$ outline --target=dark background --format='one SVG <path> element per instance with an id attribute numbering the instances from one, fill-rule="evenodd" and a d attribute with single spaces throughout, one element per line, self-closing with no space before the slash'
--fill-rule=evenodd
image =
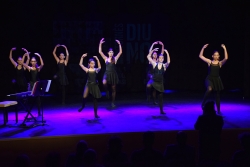
<path id="1" fill-rule="evenodd" d="M 7 2 L 1 2 L 1 17 L 0 35 L 1 43 L 0 56 L 1 100 L 4 99 L 5 95 L 13 92 L 11 81 L 14 77 L 14 69 L 8 58 L 10 49 L 15 46 L 18 50 L 13 52 L 14 59 L 23 54 L 21 48 L 24 47 L 33 53 L 38 52 L 42 55 L 45 65 L 41 73 L 41 79 L 52 79 L 57 69 L 56 63 L 53 57 L 52 53 L 54 46 L 58 43 L 67 45 L 70 53 L 69 67 L 67 68 L 67 72 L 70 84 L 67 88 L 68 94 L 81 94 L 86 80 L 85 75 L 78 65 L 81 54 L 88 52 L 89 56 L 98 55 L 98 44 L 102 34 L 106 41 L 102 50 L 106 52 L 109 47 L 114 47 L 116 53 L 118 52 L 117 45 L 114 41 L 114 25 L 118 23 L 129 24 L 151 24 L 152 28 L 152 34 L 151 39 L 147 42 L 151 43 L 157 40 L 161 40 L 170 53 L 171 63 L 165 75 L 165 89 L 182 90 L 201 91 L 205 91 L 204 80 L 207 74 L 207 65 L 198 58 L 200 50 L 204 44 L 209 43 L 209 46 L 204 53 L 206 57 L 211 57 L 213 51 L 218 50 L 223 59 L 223 51 L 220 46 L 223 42 L 227 48 L 229 56 L 229 60 L 222 69 L 221 76 L 226 91 L 233 90 L 239 90 L 245 97 L 249 96 L 250 75 L 249 60 L 250 53 L 249 49 L 250 43 L 250 22 L 249 7 L 246 1 L 241 0 L 239 1 L 194 1 L 174 0 L 170 1 L 160 0 L 97 0 L 75 1 L 77 0 L 65 1 L 56 0 L 50 1 L 36 1 L 26 0 L 22 1 L 10 0 Z M 145 91 L 147 63 L 146 59 L 140 57 L 139 60 L 136 54 L 131 59 L 127 56 L 126 49 L 126 39 L 121 40 L 123 48 L 123 54 L 117 65 L 119 76 L 121 82 L 118 86 L 118 91 L 134 92 Z M 82 30 L 83 37 L 71 36 L 69 38 L 83 40 L 81 41 L 74 40 L 75 46 L 69 40 L 57 41 L 67 37 L 62 37 L 58 28 L 55 24 L 55 22 L 67 22 L 73 21 L 79 23 L 84 22 Z M 88 34 L 84 31 L 86 27 L 86 22 L 96 21 L 101 22 L 102 33 L 100 35 Z M 57 85 L 53 83 L 51 89 L 51 93 L 57 92 Z M 99 81 L 101 82 L 104 70 L 103 68 L 99 77 Z M 149 48 L 144 48 L 146 57 Z M 89 42 L 83 35 L 89 35 Z M 103 67 L 105 66 L 103 60 L 100 58 Z M 85 66 L 88 60 L 84 60 Z M 68 31 L 73 31 L 70 27 Z M 100 86 L 102 90 L 102 84 Z"/>

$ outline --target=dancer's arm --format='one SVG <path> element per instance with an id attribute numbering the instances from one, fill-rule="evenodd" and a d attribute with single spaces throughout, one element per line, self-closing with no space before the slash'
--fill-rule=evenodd
<path id="1" fill-rule="evenodd" d="M 101 65 L 99 60 L 97 56 L 93 56 L 93 58 L 95 58 L 97 62 L 98 66 L 98 68 L 96 68 L 96 72 L 98 73 L 101 69 Z"/>
<path id="2" fill-rule="evenodd" d="M 64 45 L 60 45 L 65 48 L 66 54 L 66 58 L 64 62 L 65 62 L 65 65 L 66 67 L 69 59 L 69 53 L 67 47 Z"/>
<path id="3" fill-rule="evenodd" d="M 148 61 L 153 65 L 153 69 L 156 65 L 156 62 L 154 62 L 151 56 L 154 51 L 158 51 L 158 48 L 153 48 L 155 49 L 151 50 L 147 56 Z"/>
<path id="4" fill-rule="evenodd" d="M 83 54 L 80 60 L 79 64 L 82 69 L 87 73 L 88 72 L 88 68 L 86 68 L 83 64 L 83 60 L 85 56 L 86 58 L 87 54 L 86 52 L 85 54 Z"/>
<path id="5" fill-rule="evenodd" d="M 157 42 L 161 45 L 162 45 L 161 55 L 162 54 L 163 56 L 164 52 L 164 44 L 160 41 Z"/>
<path id="6" fill-rule="evenodd" d="M 164 50 L 167 55 L 167 61 L 164 65 L 165 67 L 165 71 L 166 69 L 166 67 L 167 69 L 170 63 L 170 56 L 167 50 L 166 49 Z"/>
<path id="7" fill-rule="evenodd" d="M 26 50 L 28 49 L 23 48 L 21 49 L 26 52 L 25 53 L 23 56 L 22 61 L 22 66 L 24 63 L 25 57 L 27 57 L 26 64 L 29 64 L 30 59 L 29 55 L 30 53 Z M 26 70 L 26 67 L 24 67 L 24 70 Z"/>
<path id="8" fill-rule="evenodd" d="M 122 49 L 121 44 L 119 40 L 116 40 L 117 44 L 118 42 L 119 48 L 119 52 L 115 57 L 115 62 L 117 62 L 117 61 L 121 55 L 122 53 Z"/>
<path id="9" fill-rule="evenodd" d="M 56 56 L 56 52 L 57 48 L 61 45 L 59 44 L 57 44 L 54 49 L 53 51 L 53 55 L 57 63 L 59 62 L 59 59 L 57 55 Z"/>
<path id="10" fill-rule="evenodd" d="M 41 65 L 40 63 L 40 66 L 38 67 L 38 71 L 41 71 L 42 67 L 43 69 L 44 64 L 43 60 L 40 54 L 38 53 L 33 53 L 39 57 Z"/>
<path id="11" fill-rule="evenodd" d="M 203 56 L 204 49 L 209 45 L 207 44 L 205 45 L 204 45 L 200 52 L 199 57 L 201 59 L 205 62 L 209 64 L 211 64 L 211 60 Z"/>
<path id="12" fill-rule="evenodd" d="M 106 63 L 107 58 L 102 51 L 102 44 L 105 42 L 103 37 L 100 41 L 99 46 L 99 53 Z"/>
<path id="13" fill-rule="evenodd" d="M 150 52 L 153 48 L 155 44 L 158 44 L 158 41 L 157 41 L 153 43 L 150 48 L 149 51 Z"/>
<path id="14" fill-rule="evenodd" d="M 224 50 L 224 58 L 221 62 L 220 60 L 220 66 L 224 65 L 228 59 L 228 55 L 226 47 L 223 43 L 221 46 Z"/>
<path id="15" fill-rule="evenodd" d="M 12 55 L 12 51 L 16 50 L 16 48 L 12 48 L 10 51 L 9 58 L 11 62 L 14 66 L 15 68 L 17 65 L 17 63 L 13 60 Z"/>

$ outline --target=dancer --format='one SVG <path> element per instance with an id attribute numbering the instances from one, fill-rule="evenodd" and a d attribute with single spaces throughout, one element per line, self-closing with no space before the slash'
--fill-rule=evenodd
<path id="1" fill-rule="evenodd" d="M 220 68 L 224 65 L 228 58 L 228 55 L 226 47 L 224 44 L 221 44 L 221 46 L 224 50 L 224 59 L 221 61 L 219 60 L 220 56 L 218 51 L 214 51 L 213 55 L 212 56 L 213 59 L 211 60 L 203 56 L 204 49 L 207 48 L 208 44 L 204 45 L 200 52 L 199 56 L 200 58 L 201 59 L 208 64 L 208 67 L 209 71 L 205 81 L 207 90 L 205 93 L 204 98 L 202 104 L 202 108 L 203 110 L 206 101 L 210 94 L 212 90 L 216 91 L 216 101 L 217 113 L 220 114 L 220 91 L 224 89 L 222 82 L 220 78 L 219 71 L 220 73 Z"/>
<path id="2" fill-rule="evenodd" d="M 11 62 L 14 66 L 14 67 L 16 70 L 16 77 L 14 83 L 15 81 L 15 85 L 17 89 L 16 88 L 16 92 L 24 92 L 28 90 L 27 79 L 26 81 L 25 73 L 24 73 L 26 69 L 23 65 L 23 63 L 25 59 L 25 57 L 27 57 L 26 64 L 29 62 L 29 55 L 28 57 L 29 52 L 24 48 L 21 49 L 25 51 L 25 55 L 24 53 L 23 57 L 18 57 L 17 61 L 14 61 L 12 57 L 12 52 L 17 49 L 16 48 L 12 48 L 10 51 L 9 58 Z"/>
<path id="3" fill-rule="evenodd" d="M 149 103 L 151 95 L 152 91 L 151 91 L 153 80 L 152 81 L 153 73 L 153 65 L 149 62 L 147 77 L 148 81 L 146 87 L 147 100 Z M 153 52 L 152 56 L 152 60 L 157 63 L 158 59 L 156 58 L 158 57 L 157 52 Z M 157 105 L 156 98 L 156 91 L 153 91 L 153 95 L 152 93 L 153 96 L 154 104 Z M 159 41 L 155 41 L 157 42 L 154 42 L 151 46 L 149 50 L 149 52 L 153 49 L 154 45 L 155 45 L 159 43 Z M 162 46 L 164 45 L 161 42 Z M 164 48 L 163 46 L 163 50 L 164 52 Z"/>
<path id="4" fill-rule="evenodd" d="M 28 65 L 24 63 L 23 66 L 28 69 L 28 70 L 30 73 L 31 78 L 30 79 L 30 84 L 29 88 L 30 92 L 32 90 L 34 85 L 36 81 L 39 81 L 39 73 L 43 67 L 44 65 L 43 60 L 40 54 L 38 53 L 33 53 L 39 57 L 41 65 L 39 66 L 37 65 L 37 61 L 35 57 L 32 57 L 30 62 L 31 64 L 31 66 L 28 66 Z M 29 58 L 29 54 L 27 54 L 28 56 L 28 60 Z"/>
<path id="5" fill-rule="evenodd" d="M 95 118 L 100 118 L 97 114 L 98 103 L 97 100 L 99 98 L 101 98 L 101 94 L 100 90 L 98 86 L 97 78 L 96 77 L 97 73 L 101 70 L 101 65 L 99 60 L 96 55 L 92 57 L 96 59 L 98 66 L 98 68 L 95 68 L 95 63 L 94 59 L 89 59 L 88 68 L 83 65 L 83 59 L 87 56 L 87 52 L 86 54 L 83 54 L 80 60 L 79 66 L 87 73 L 88 77 L 87 83 L 86 83 L 83 95 L 82 103 L 82 107 L 77 111 L 81 112 L 84 108 L 85 106 L 85 102 L 87 97 L 89 93 L 92 95 L 94 103 L 94 114 Z"/>
<path id="6" fill-rule="evenodd" d="M 164 73 L 169 65 L 170 63 L 170 57 L 166 49 L 165 51 L 163 47 L 163 49 L 167 54 L 167 63 L 164 64 L 163 61 L 164 61 L 164 57 L 163 54 L 160 54 L 158 58 L 158 62 L 155 62 L 153 61 L 151 56 L 153 52 L 158 51 L 158 48 L 154 48 L 156 49 L 151 50 L 147 57 L 150 62 L 153 66 L 153 76 L 152 81 L 153 79 L 152 86 L 158 95 L 159 101 L 160 110 L 160 114 L 165 114 L 165 112 L 163 110 L 163 97 L 164 87 L 163 83 L 164 77 Z"/>
<path id="7" fill-rule="evenodd" d="M 106 95 L 109 100 L 109 92 L 107 88 L 108 85 L 111 85 L 112 89 L 112 101 L 111 106 L 114 107 L 115 107 L 116 88 L 116 84 L 117 85 L 119 80 L 118 77 L 116 70 L 115 65 L 117 62 L 122 53 L 122 48 L 119 40 L 116 40 L 119 46 L 119 52 L 114 58 L 114 53 L 112 48 L 110 48 L 108 53 L 108 57 L 104 55 L 104 54 L 102 51 L 102 45 L 105 41 L 104 42 L 104 38 L 102 38 L 99 44 L 99 53 L 104 60 L 106 64 L 106 70 L 103 79 L 103 84 L 104 88 L 106 91 Z"/>
<path id="8" fill-rule="evenodd" d="M 67 47 L 65 45 L 61 45 L 60 44 L 56 45 L 53 51 L 53 55 L 57 63 L 58 67 L 58 71 L 56 75 L 54 77 L 56 80 L 57 78 L 61 86 L 62 90 L 62 104 L 65 104 L 65 86 L 68 85 L 68 81 L 65 70 L 65 66 L 67 66 L 69 58 L 69 53 Z M 60 46 L 64 47 L 66 52 L 66 58 L 64 54 L 65 53 L 60 53 L 59 58 L 56 54 L 56 51 L 59 46 L 60 48 Z"/>

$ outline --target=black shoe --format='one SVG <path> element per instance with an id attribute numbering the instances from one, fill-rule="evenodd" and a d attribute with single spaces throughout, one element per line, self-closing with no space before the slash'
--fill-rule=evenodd
<path id="1" fill-rule="evenodd" d="M 101 118 L 97 115 L 95 115 L 95 118 Z"/>
<path id="2" fill-rule="evenodd" d="M 160 114 L 167 114 L 165 112 L 161 111 Z"/>
<path id="3" fill-rule="evenodd" d="M 78 112 L 80 112 L 85 108 L 83 107 L 82 107 L 78 109 Z"/>

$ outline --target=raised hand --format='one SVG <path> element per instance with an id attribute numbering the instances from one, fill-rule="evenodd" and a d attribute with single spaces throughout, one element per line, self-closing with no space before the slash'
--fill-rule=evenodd
<path id="1" fill-rule="evenodd" d="M 40 57 L 42 56 L 38 53 L 33 53 L 39 57 Z"/>
<path id="2" fill-rule="evenodd" d="M 93 58 L 96 58 L 94 59 L 99 60 L 97 56 L 93 56 Z"/>
<path id="3" fill-rule="evenodd" d="M 161 45 L 162 45 L 164 44 L 160 41 L 157 42 Z"/>
<path id="4" fill-rule="evenodd" d="M 206 47 L 210 44 L 205 44 L 203 47 L 203 49 L 208 48 Z"/>
<path id="5" fill-rule="evenodd" d="M 59 45 L 61 46 L 65 48 L 67 47 L 64 45 Z"/>
<path id="6" fill-rule="evenodd" d="M 103 37 L 100 41 L 101 44 L 105 42 Z"/>
<path id="7" fill-rule="evenodd" d="M 27 49 L 23 48 L 21 49 L 27 53 L 28 52 Z"/>
<path id="8" fill-rule="evenodd" d="M 120 41 L 119 40 L 115 40 L 118 44 L 119 45 L 120 45 Z"/>
<path id="9" fill-rule="evenodd" d="M 159 48 L 155 48 L 151 51 L 158 51 Z"/>
<path id="10" fill-rule="evenodd" d="M 152 44 L 154 45 L 158 44 L 158 41 L 157 41 Z"/>
<path id="11" fill-rule="evenodd" d="M 81 58 L 83 58 L 87 56 L 87 53 L 83 54 Z"/>
<path id="12" fill-rule="evenodd" d="M 224 50 L 226 48 L 224 44 L 221 44 L 221 46 Z"/>
<path id="13" fill-rule="evenodd" d="M 61 46 L 62 45 L 58 44 L 57 43 L 56 48 Z"/>
<path id="14" fill-rule="evenodd" d="M 16 47 L 12 47 L 14 48 L 11 48 L 11 52 L 12 51 L 16 50 Z"/>

